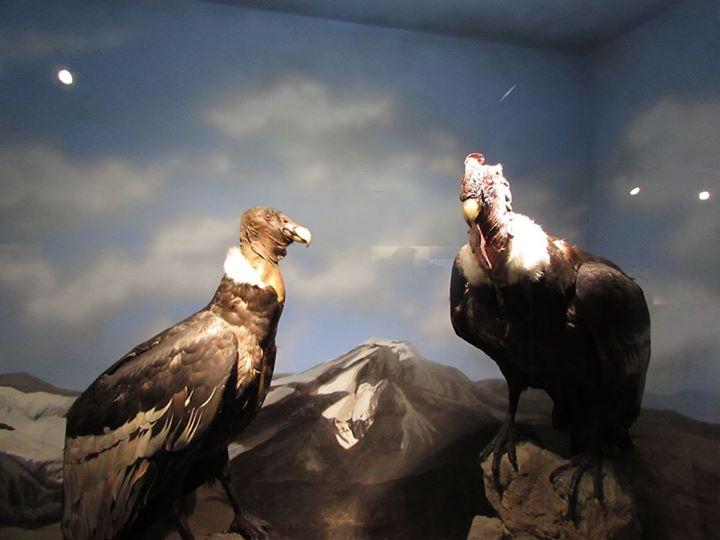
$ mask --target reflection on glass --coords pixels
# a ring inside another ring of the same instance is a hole
[[[62,84],[66,86],[71,86],[74,82],[74,76],[69,70],[65,69],[59,69],[56,75],[58,81]]]

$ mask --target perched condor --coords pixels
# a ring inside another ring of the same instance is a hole
[[[631,448],[628,430],[639,414],[650,353],[650,323],[648,310],[641,288],[615,264],[546,234],[541,227],[525,216],[512,211],[510,187],[500,165],[486,165],[482,154],[467,155],[460,196],[464,217],[469,227],[469,241],[459,252],[453,264],[450,291],[452,324],[458,336],[482,350],[496,362],[507,381],[509,400],[507,416],[496,436],[480,455],[481,461],[493,454],[492,468],[494,485],[500,491],[500,462],[504,453],[517,471],[515,446],[518,436],[514,422],[520,394],[528,387],[544,389],[554,403],[552,418],[554,429],[570,432],[572,457],[570,465],[554,471],[553,476],[572,468],[567,517],[577,521],[577,495],[580,482],[586,472],[593,473],[595,496],[603,502],[601,453],[605,448]]]
[[[180,498],[210,479],[219,479],[236,514],[229,529],[252,539],[267,537],[268,524],[242,509],[229,477],[227,445],[252,421],[265,399],[271,380],[276,356],[275,335],[286,293],[278,264],[292,241],[310,244],[310,232],[273,208],[258,206],[247,210],[242,216],[239,247],[231,247],[224,262],[224,275],[211,302],[203,309],[134,348],[94,381],[72,406],[68,414],[64,460],[64,505],[61,530],[67,540],[139,538],[158,514],[172,512],[182,539],[194,538],[180,509]]]

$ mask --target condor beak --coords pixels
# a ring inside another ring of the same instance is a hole
[[[472,225],[478,217],[479,213],[479,204],[477,199],[473,198],[467,198],[462,204],[463,217],[468,225]]]
[[[283,232],[286,236],[294,241],[306,244],[307,246],[311,245],[312,237],[310,230],[306,228],[299,225],[293,223],[289,223],[283,228]]]

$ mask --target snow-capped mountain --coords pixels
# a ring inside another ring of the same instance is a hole
[[[425,377],[421,382],[426,389],[448,397],[454,392],[454,399],[463,399],[469,404],[477,401],[477,393],[473,384],[458,371],[453,371],[454,379],[449,388],[446,380],[449,370],[443,369],[442,377],[432,373],[431,365],[435,365],[423,359],[410,343],[403,341],[371,338],[337,359],[318,365],[307,371],[296,375],[287,375],[276,378],[265,402],[266,407],[276,404],[298,393],[302,395],[334,396],[334,400],[322,412],[322,416],[331,421],[336,430],[335,437],[339,445],[346,450],[355,446],[367,433],[373,425],[378,404],[385,392],[393,392],[399,388],[392,383],[399,383],[401,378]],[[409,445],[409,431],[405,431],[401,447]],[[421,364],[425,369],[418,369]]]
[[[492,421],[503,412],[482,406],[487,399],[474,383],[456,369],[425,360],[409,343],[398,340],[369,339],[335,360],[320,364],[305,372],[276,378],[266,399],[263,416],[275,417],[277,411],[288,411],[287,421],[266,426],[262,420],[247,431],[232,449],[233,458],[276,436],[286,428],[294,427],[299,415],[310,409],[319,425],[331,432],[338,450],[354,450],[367,436],[378,437],[385,428],[389,417],[397,425],[384,434],[385,442],[392,440],[399,455],[429,447],[437,443],[441,432],[470,418]],[[437,426],[436,417],[451,417],[460,412],[459,418],[445,423],[442,429]],[[417,395],[417,388],[422,388],[423,397]]]
[[[48,479],[60,482],[62,474],[62,457],[65,428],[65,415],[75,398],[73,397],[41,392],[25,393],[8,386],[0,386],[0,422],[8,427],[0,430],[0,451],[14,457],[23,462],[33,471],[42,470]]]
[[[473,516],[484,507],[481,472],[474,459],[504,414],[504,383],[497,381],[479,384],[470,380],[457,369],[426,360],[406,341],[370,339],[334,360],[316,366],[302,373],[276,378],[262,411],[233,447],[233,472],[236,483],[251,506],[281,520],[280,535],[303,538],[430,537],[463,537]]]
[[[60,509],[62,466],[65,426],[65,415],[75,398],[72,392],[55,387],[26,374],[10,374],[0,376],[0,487],[0,522],[8,523],[41,524],[58,518]]]

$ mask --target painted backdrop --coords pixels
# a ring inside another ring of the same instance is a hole
[[[514,207],[541,222],[551,234],[586,244],[628,268],[646,289],[653,306],[656,351],[649,379],[649,391],[712,390],[720,380],[718,361],[718,250],[712,246],[719,230],[715,200],[697,204],[696,191],[718,187],[718,105],[718,10],[711,2],[693,1],[585,56],[271,13],[206,2],[155,2],[153,6],[40,3],[3,5],[0,26],[0,371],[28,371],[63,387],[81,388],[132,346],[197,309],[209,299],[220,276],[225,251],[234,241],[241,210],[258,202],[275,206],[313,230],[315,244],[307,250],[295,246],[283,264],[289,294],[279,333],[278,372],[299,371],[342,352],[371,336],[408,339],[433,360],[458,366],[473,379],[500,376],[493,363],[454,336],[448,320],[447,290],[451,260],[466,236],[457,198],[464,155],[475,150],[503,163],[514,188]],[[54,76],[63,67],[74,73],[74,84],[65,88]],[[639,197],[627,195],[635,183],[643,187]]]

